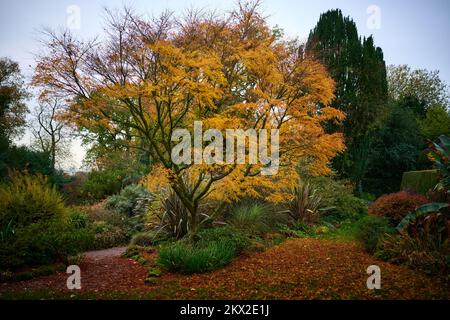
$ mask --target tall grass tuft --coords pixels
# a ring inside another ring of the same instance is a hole
[[[261,233],[267,230],[268,226],[267,225],[268,209],[265,205],[258,203],[253,203],[251,204],[244,204],[237,207],[232,211],[231,217],[230,221],[233,226],[237,228],[245,231],[250,234]]]
[[[223,241],[205,243],[203,246],[189,244],[185,242],[179,241],[168,246],[164,246],[159,250],[158,264],[167,270],[177,272],[189,274],[205,272],[219,268],[231,262],[234,256],[235,252],[234,248]]]

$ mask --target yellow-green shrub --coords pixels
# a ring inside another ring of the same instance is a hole
[[[91,239],[90,233],[84,228],[79,228],[70,221],[70,210],[66,207],[60,194],[47,183],[47,179],[41,175],[29,175],[15,172],[8,183],[0,185],[0,269],[15,269],[27,265],[33,266],[65,260],[69,255],[74,255],[87,246]]]

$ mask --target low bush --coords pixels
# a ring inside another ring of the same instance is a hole
[[[373,216],[367,216],[360,220],[357,224],[356,238],[363,244],[365,248],[368,253],[373,254],[377,247],[378,243],[382,236],[386,234],[391,234],[395,232],[395,229],[391,226],[389,222],[386,218]]]
[[[287,237],[301,238],[305,237],[309,237],[314,235],[312,226],[302,223],[295,223],[292,225],[282,224],[278,224],[276,225],[277,231]]]
[[[235,254],[239,253],[243,250],[250,244],[250,240],[248,235],[244,232],[232,226],[229,225],[221,227],[217,227],[205,229],[197,233],[197,245],[204,246],[212,242],[224,242],[234,249]]]
[[[155,246],[169,241],[173,238],[166,232],[162,230],[158,231],[148,231],[140,232],[134,235],[131,239],[130,243],[131,245],[144,246]]]
[[[69,209],[64,204],[62,198],[55,188],[49,186],[45,177],[38,175],[30,175],[18,173],[14,173],[9,183],[0,186],[0,228],[1,232],[0,245],[0,269],[15,269],[25,266],[35,266],[57,262],[66,261],[68,256],[75,255],[84,250],[92,239],[90,232],[81,225],[75,223]]]
[[[18,272],[14,272],[16,273],[6,271],[4,272],[0,272],[0,283],[5,282],[12,282],[25,281],[40,276],[45,276],[54,273],[58,271],[62,272],[66,270],[66,265],[62,263],[58,263],[54,264],[48,265],[43,265],[29,270]]]
[[[90,249],[104,249],[126,244],[127,240],[126,233],[120,227],[109,224],[104,221],[99,221],[92,223],[91,228],[94,235],[93,243],[91,244]]]
[[[87,228],[89,223],[89,218],[88,214],[82,211],[78,210],[72,210],[72,211],[69,216],[69,220],[70,222],[75,228],[80,229]]]
[[[443,274],[450,277],[450,240],[448,231],[449,223],[448,216],[445,211],[450,206],[446,203],[429,203],[408,214],[400,223],[396,228],[400,234],[396,236],[386,236],[378,246],[376,254],[378,257],[392,262],[405,264],[411,267],[421,269],[427,273],[432,274]]]
[[[137,215],[130,217],[126,214],[104,208],[103,204],[99,202],[99,204],[88,206],[77,207],[73,209],[72,219],[76,225],[85,224],[92,234],[95,239],[88,248],[91,249],[101,249],[126,243],[137,233],[142,232],[145,228],[145,223],[143,215]]]
[[[310,238],[322,238],[326,236],[336,229],[331,224],[325,223],[328,225],[322,224],[314,225],[302,223],[294,223],[293,225],[277,224],[277,228],[280,233],[287,237]]]
[[[151,194],[148,190],[141,186],[137,185],[130,185],[122,189],[119,193],[108,198],[105,204],[106,208],[110,210],[115,210],[121,213],[127,214],[129,216],[144,214],[153,198]]]
[[[413,211],[422,205],[430,202],[423,195],[410,193],[403,191],[400,192],[384,195],[380,197],[374,202],[370,205],[369,210],[369,214],[374,216],[385,217],[395,226],[410,212]]]
[[[189,274],[192,273],[200,273],[210,271],[221,267],[230,263],[235,255],[235,249],[226,242],[222,241],[216,242],[209,242],[202,245],[194,245],[180,241],[177,242],[168,246],[164,246],[159,250],[158,264],[167,270],[177,272]]]
[[[347,185],[341,181],[337,181],[330,177],[323,176],[319,177],[311,177],[309,180],[316,190],[317,194],[321,197],[321,206],[320,210],[322,219],[331,222],[337,222],[345,220],[357,221],[363,216],[367,214],[367,202],[354,196],[352,192],[354,188],[350,185]]]
[[[386,261],[406,265],[412,268],[419,269],[429,274],[438,274],[446,276],[449,280],[450,272],[450,241],[447,240],[439,243],[426,238],[421,239],[412,237],[406,234],[400,235],[385,235],[378,244],[375,254],[376,257]]]

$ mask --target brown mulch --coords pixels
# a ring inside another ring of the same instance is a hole
[[[97,260],[87,254],[80,265],[82,276],[82,289],[78,291],[71,291],[66,288],[66,280],[68,275],[62,272],[26,281],[14,283],[0,284],[0,300],[4,295],[8,298],[20,297],[27,292],[46,292],[45,297],[66,298],[70,297],[87,298],[138,298],[161,299],[386,299],[450,299],[450,291],[448,286],[436,279],[414,270],[376,260],[367,254],[355,243],[329,240],[305,239],[293,239],[262,252],[241,256],[228,266],[220,270],[204,274],[194,275],[187,275],[164,273],[157,279],[155,284],[146,284],[148,269],[131,259],[123,258],[116,255],[106,256]],[[368,266],[375,264],[381,268],[381,290],[368,290],[366,286],[367,275],[366,270]],[[156,253],[146,255],[150,265],[154,264]]]

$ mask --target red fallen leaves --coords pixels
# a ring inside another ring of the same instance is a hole
[[[120,292],[131,297],[165,299],[450,299],[449,288],[439,281],[404,267],[378,261],[365,253],[356,244],[329,240],[297,239],[287,241],[260,253],[242,256],[223,269],[201,275],[186,275],[163,273],[156,284],[147,285],[143,282],[147,276],[147,269],[132,260],[118,257],[111,257],[96,261],[87,258],[80,266],[82,271],[82,293],[93,293],[96,298],[109,298],[112,292]],[[49,289],[60,292],[59,296],[68,296],[77,292],[66,290],[65,285],[67,276],[64,272],[24,282],[0,285],[0,292]],[[373,263],[381,267],[381,290],[367,290],[366,285],[367,276],[366,268]],[[150,263],[155,260],[156,254],[146,255]]]

